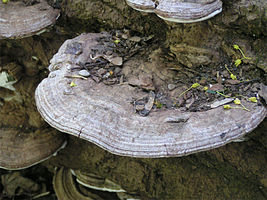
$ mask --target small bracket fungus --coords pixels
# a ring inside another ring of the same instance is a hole
[[[78,183],[87,188],[96,190],[101,191],[106,191],[110,193],[116,193],[120,200],[121,199],[127,199],[138,200],[142,199],[137,195],[132,193],[131,194],[124,190],[121,186],[114,182],[108,179],[97,175],[92,173],[88,173],[80,170],[72,170],[71,168],[71,172],[76,178],[77,183]]]
[[[107,179],[94,174],[82,172],[78,170],[72,170],[67,168],[61,167],[60,169],[56,169],[55,174],[53,180],[53,186],[57,196],[58,200],[72,200],[76,199],[83,200],[88,200],[95,199],[93,200],[116,199],[125,199],[124,197],[128,197],[128,199],[139,200],[135,194],[129,194],[124,190],[117,184]]]
[[[56,169],[53,179],[53,187],[55,191],[56,195],[59,200],[93,200],[91,199],[100,200],[104,200],[103,198],[98,195],[93,193],[88,190],[89,191],[84,191],[82,187],[78,187],[80,186],[75,180],[72,174],[70,169],[62,167],[60,169]],[[80,192],[83,191],[85,192]]]
[[[130,6],[136,10],[143,12],[154,12],[155,7],[156,9],[155,1],[151,0],[126,0],[126,3]]]
[[[224,110],[222,106],[207,111],[191,112],[185,112],[175,109],[161,109],[156,112],[151,112],[144,117],[135,112],[132,103],[133,99],[141,99],[145,96],[148,96],[148,93],[130,84],[118,84],[108,85],[93,77],[93,73],[88,79],[73,78],[78,72],[79,63],[88,63],[87,68],[99,65],[102,61],[96,63],[91,59],[96,53],[103,54],[108,47],[105,43],[110,36],[106,33],[100,33],[98,34],[83,34],[71,40],[67,40],[61,47],[58,52],[51,61],[49,77],[43,80],[36,89],[35,96],[37,107],[42,116],[50,125],[59,130],[76,136],[94,143],[99,146],[115,154],[126,156],[151,158],[154,157],[161,157],[182,156],[219,147],[241,137],[252,130],[265,118],[266,112],[266,108],[251,102],[244,102],[244,106],[251,111],[250,112],[240,109]],[[71,53],[68,49],[72,43],[81,43],[79,54]],[[77,87],[71,87],[70,82],[75,81]],[[97,71],[99,76],[100,67]],[[112,49],[108,49],[109,54]],[[147,103],[149,108],[151,103]],[[149,96],[153,97],[152,92]]]
[[[15,129],[7,128],[9,129],[2,128],[0,131],[0,168],[11,170],[15,170],[22,169],[32,166],[43,161],[47,159],[61,149],[65,147],[66,144],[65,137],[61,134],[54,130],[49,129],[45,129],[41,131],[38,130],[34,132],[29,133],[25,133]]]
[[[11,1],[6,4],[1,3],[0,6],[0,39],[11,38],[21,38],[30,36],[35,34],[39,34],[43,32],[45,28],[55,23],[56,19],[60,16],[60,11],[49,6],[45,0],[41,0],[36,3],[32,5],[27,6],[23,1]]]
[[[222,2],[219,0],[161,0],[157,1],[151,0],[126,0],[127,4],[133,8],[140,11],[147,12],[153,12],[157,14],[161,18],[165,20],[180,23],[191,23],[206,20],[218,14],[222,11]]]
[[[79,170],[71,170],[71,173],[76,177],[76,181],[82,185],[89,188],[97,190],[112,192],[126,192],[126,191],[122,189],[120,185],[117,184],[112,181],[102,177],[98,176],[94,174],[88,173],[83,172]]]

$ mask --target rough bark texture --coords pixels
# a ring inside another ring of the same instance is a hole
[[[127,6],[123,0],[104,0],[100,1],[92,0],[67,0],[55,5],[62,8],[62,15],[54,28],[48,33],[19,40],[0,40],[0,67],[15,61],[23,67],[23,78],[15,84],[16,92],[10,92],[0,87],[0,127],[21,127],[28,130],[42,128],[47,126],[36,110],[33,95],[35,87],[47,74],[46,68],[53,55],[67,38],[71,38],[83,32],[98,32],[103,30],[120,29],[130,29],[133,35],[146,36],[153,34],[159,46],[166,49],[175,59],[175,63],[179,66],[193,69],[202,65],[212,67],[222,64],[232,64],[236,59],[241,57],[240,52],[233,49],[232,44],[238,44],[247,56],[253,59],[243,61],[242,67],[266,84],[267,61],[266,37],[267,31],[266,0],[251,1],[247,0],[223,0],[223,12],[210,20],[193,24],[182,24],[166,23],[154,14],[140,13]],[[103,176],[118,183],[127,191],[139,193],[145,199],[267,199],[267,152],[266,119],[258,128],[249,135],[250,140],[240,143],[232,143],[220,148],[180,158],[144,159],[129,158],[113,155],[88,142],[80,140],[75,137],[69,137],[69,145],[55,157],[44,163],[47,167],[61,166],[88,171]]]
[[[128,192],[137,192],[145,199],[153,198],[158,199],[225,199],[229,198],[234,199],[266,199],[267,192],[266,177],[267,172],[266,167],[266,134],[266,120],[260,127],[250,134],[251,138],[249,141],[241,143],[233,143],[217,149],[184,157],[178,158],[146,159],[139,159],[122,157],[111,154],[88,142],[79,140],[75,137],[71,136],[67,147],[58,154],[59,155],[44,164],[47,165],[67,166],[76,169],[80,169],[107,177],[119,184]]]

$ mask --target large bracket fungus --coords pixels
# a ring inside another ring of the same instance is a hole
[[[140,11],[147,12],[153,12],[157,14],[161,18],[165,20],[180,23],[191,23],[206,20],[218,14],[222,11],[222,2],[219,0],[163,0],[126,0],[127,4],[133,8]]]
[[[14,129],[10,128],[0,128],[0,168],[11,170],[15,170],[22,169],[32,166],[45,160],[49,158],[58,151],[63,148],[66,144],[65,137],[61,134],[54,130],[49,129],[39,130],[29,133],[25,133],[19,130]]]
[[[182,156],[219,147],[239,138],[251,131],[266,117],[266,107],[248,102],[243,103],[250,112],[240,109],[224,110],[221,106],[210,110],[198,112],[184,112],[178,109],[160,109],[145,115],[145,117],[135,113],[132,103],[133,99],[139,99],[149,94],[143,90],[138,89],[131,84],[120,83],[111,85],[100,82],[94,78],[81,78],[77,73],[80,63],[89,63],[88,66],[96,65],[93,60],[102,53],[102,57],[115,57],[105,44],[109,37],[106,33],[98,34],[83,34],[71,40],[67,40],[61,47],[58,52],[53,58],[49,67],[50,72],[49,77],[43,80],[36,89],[35,95],[37,107],[42,116],[50,125],[59,130],[76,136],[94,143],[99,146],[115,154],[126,156],[151,158],[154,157],[165,157]],[[145,105],[145,109],[151,109],[150,103]],[[153,91],[148,95],[153,98]],[[146,80],[148,86],[150,82]]]
[[[47,27],[54,24],[56,20],[60,15],[60,11],[49,6],[45,0],[41,0],[31,5],[27,5],[21,1],[12,1],[5,4],[1,3],[0,6],[0,39],[11,38],[21,38],[30,36],[36,34],[42,33],[45,29]]]

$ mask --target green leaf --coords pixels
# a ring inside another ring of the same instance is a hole
[[[236,80],[237,80],[237,77],[233,74],[230,75],[231,79]]]
[[[239,46],[235,44],[234,46],[233,44],[234,49],[237,49],[238,51],[239,47]]]
[[[237,97],[234,101],[234,102],[236,105],[240,105],[241,103],[241,102]]]
[[[255,97],[250,97],[248,100],[254,103],[257,103],[257,98]]]
[[[230,109],[233,108],[229,105],[224,105],[223,108],[226,109]]]
[[[71,82],[70,85],[70,87],[76,87],[78,85],[73,82]]]
[[[15,81],[9,81],[10,77],[7,72],[4,71],[0,73],[0,87],[2,87],[10,90],[15,91],[15,89],[13,85],[13,84],[17,82]]]
[[[237,59],[235,62],[235,66],[238,67],[242,62],[242,60],[241,59]]]
[[[200,86],[200,84],[199,83],[195,83],[194,84],[193,83],[191,87],[193,88],[196,88]]]

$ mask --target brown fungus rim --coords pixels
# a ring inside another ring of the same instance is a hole
[[[21,1],[14,1],[16,2],[11,1],[5,4],[1,3],[0,6],[0,39],[17,39],[27,37],[34,35],[38,35],[46,31],[46,28],[54,24],[59,16],[60,14],[60,10],[52,8],[53,7],[49,6],[45,0],[41,0],[37,3],[32,5],[27,6]]]
[[[0,142],[4,144],[0,147],[5,149],[0,149],[1,154],[0,155],[0,168],[7,170],[19,170],[31,167],[44,161],[57,154],[57,152],[64,148],[68,144],[64,137],[65,136],[54,130],[49,129],[45,129],[40,132],[25,133],[13,128],[2,128],[0,131]],[[48,134],[52,134],[48,137],[52,137],[56,136],[56,138],[59,142],[54,149],[47,150],[43,150],[51,147],[46,139]],[[39,147],[38,152],[40,153],[40,157],[32,157],[28,160],[24,158],[29,154],[36,153],[37,151],[36,147]],[[29,144],[29,139],[37,137],[41,137],[43,144],[38,144],[38,142],[30,142]],[[25,148],[26,142],[30,145],[28,153],[25,153]],[[14,157],[8,161],[3,158],[8,156],[9,158]],[[2,140],[6,138],[9,141],[4,142]],[[8,149],[13,147],[13,152]],[[19,160],[14,159],[18,156]],[[6,146],[9,144],[10,142],[10,146]]]

